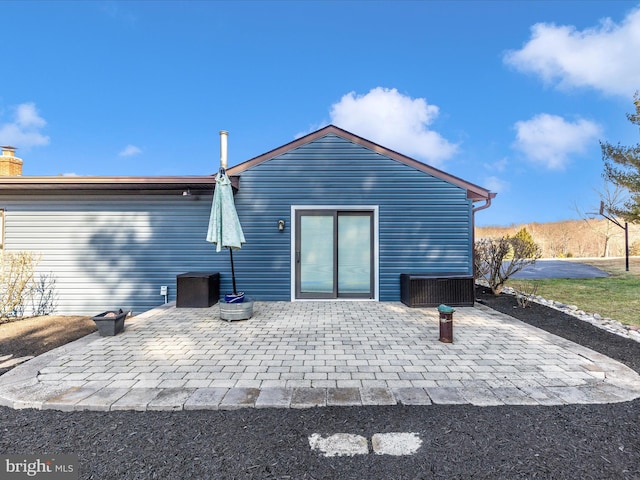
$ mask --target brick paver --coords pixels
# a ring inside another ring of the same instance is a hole
[[[255,302],[253,318],[238,322],[220,321],[218,305],[205,309],[163,307],[127,320],[125,332],[114,337],[93,337],[76,348],[67,348],[38,369],[37,383],[57,395],[42,401],[43,408],[78,409],[174,409],[262,407],[297,408],[325,405],[471,403],[479,405],[579,403],[629,400],[640,395],[640,377],[628,368],[601,355],[484,307],[455,309],[452,344],[439,342],[439,323],[437,309],[413,309],[397,302]],[[19,405],[20,382],[4,383],[0,377],[0,402]],[[65,385],[70,389],[68,395],[58,393]]]

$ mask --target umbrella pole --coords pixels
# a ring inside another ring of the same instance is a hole
[[[229,247],[230,259],[232,276],[233,292],[234,295],[237,295],[236,281],[235,274],[234,264],[233,260],[232,249],[230,248]]]

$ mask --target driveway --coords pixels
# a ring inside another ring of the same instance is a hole
[[[552,259],[541,259],[526,267],[522,270],[511,277],[515,279],[528,279],[526,280],[539,279],[568,278],[591,278],[606,277],[610,275],[595,267],[588,265],[571,261]]]

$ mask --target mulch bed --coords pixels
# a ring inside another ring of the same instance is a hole
[[[422,479],[614,479],[640,479],[640,400],[615,404],[593,405],[476,407],[471,405],[452,405],[327,408],[305,409],[247,409],[231,411],[134,412],[130,411],[94,412],[71,412],[0,409],[0,451],[9,454],[42,453],[66,453],[79,455],[79,479],[153,479],[178,478],[255,479],[361,479],[365,478]],[[476,296],[487,306],[616,359],[639,371],[640,364],[640,344],[607,332],[558,311],[535,304],[526,309],[517,307],[514,297],[506,295],[495,296],[479,289]],[[370,454],[353,457],[326,458],[309,449],[308,438],[311,434],[331,435],[339,432],[363,435],[370,440],[373,434],[387,432],[417,432],[424,443],[418,453],[409,457]]]
[[[628,338],[608,332],[591,324],[559,311],[537,303],[532,302],[525,308],[519,306],[514,296],[503,294],[496,296],[487,287],[476,287],[476,297],[479,302],[495,310],[551,333],[601,353],[622,363],[640,373],[640,343]]]

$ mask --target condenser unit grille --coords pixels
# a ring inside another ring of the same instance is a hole
[[[401,301],[408,306],[413,307],[436,307],[442,304],[453,306],[473,306],[475,295],[475,284],[473,276],[463,276],[455,274],[451,275],[443,274],[432,275],[424,274],[401,274],[400,278],[401,284]]]

